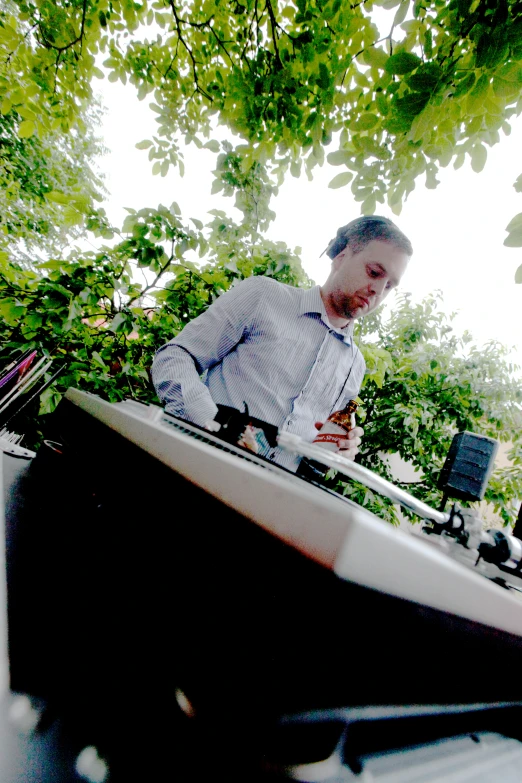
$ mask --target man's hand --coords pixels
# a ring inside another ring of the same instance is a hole
[[[258,453],[259,449],[255,434],[256,430],[253,426],[249,424],[245,429],[238,441],[238,445],[243,447],[251,451],[256,454]]]
[[[211,432],[217,432],[221,429],[221,425],[217,422],[214,420],[207,420],[204,424],[204,429],[205,429]]]
[[[345,458],[353,460],[358,453],[364,431],[362,427],[356,426],[344,437],[340,437],[337,442],[338,449],[338,453]],[[316,422],[315,426],[318,431],[323,426],[323,422]]]

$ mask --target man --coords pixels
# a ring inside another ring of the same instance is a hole
[[[152,376],[158,394],[168,412],[210,428],[220,404],[243,410],[246,402],[250,415],[312,442],[318,428],[331,412],[341,408],[358,395],[365,370],[364,360],[353,340],[354,320],[373,311],[400,281],[412,253],[411,243],[387,217],[359,217],[340,229],[325,251],[332,260],[331,272],[324,285],[305,290],[282,284],[268,277],[252,277],[242,281],[216,300],[205,312],[187,325],[176,337],[157,352],[152,369]],[[299,458],[278,448],[272,449],[265,443],[259,452],[292,471],[297,469]],[[358,426],[338,445],[344,456],[354,459],[363,430]]]

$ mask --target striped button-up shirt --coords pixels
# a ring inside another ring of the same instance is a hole
[[[157,352],[152,369],[152,376],[158,394],[168,412],[202,426],[217,414],[217,403],[243,410],[246,402],[250,414],[311,442],[317,433],[314,425],[358,395],[365,369],[364,361],[352,338],[353,326],[337,330],[329,323],[319,288],[301,289],[282,284],[268,277],[258,276],[243,280],[217,299],[205,312],[193,320],[173,339]],[[278,448],[270,449],[268,445],[261,453],[292,471],[297,468],[299,458]]]

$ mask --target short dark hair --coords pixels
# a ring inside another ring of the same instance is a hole
[[[338,229],[336,236],[329,244],[325,252],[332,260],[348,246],[349,246],[353,253],[359,253],[371,240],[377,240],[389,243],[404,251],[410,257],[414,252],[410,241],[391,220],[385,217],[374,216],[362,216],[355,219],[346,225]]]

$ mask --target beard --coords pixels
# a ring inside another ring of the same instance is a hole
[[[363,315],[365,315],[375,308],[371,307],[370,306],[369,300],[361,295],[355,294],[344,298],[341,304],[341,310],[340,310],[347,319],[352,320]]]

